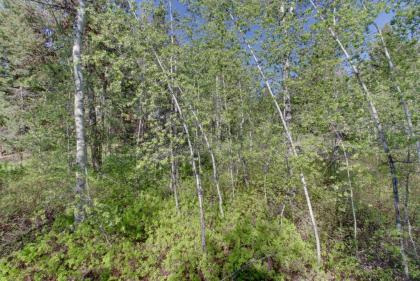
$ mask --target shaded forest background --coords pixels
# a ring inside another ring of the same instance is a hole
[[[0,0],[0,280],[420,280],[418,252],[419,229],[418,223],[420,172],[420,111],[418,73],[418,48],[420,7],[417,1],[186,0],[182,1],[80,0]],[[382,27],[376,24],[377,16],[387,14],[393,19]]]

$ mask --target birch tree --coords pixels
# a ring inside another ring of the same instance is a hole
[[[373,21],[372,24],[374,26],[377,33],[380,39],[380,42],[383,49],[383,52],[388,63],[389,70],[390,76],[392,83],[392,89],[390,90],[396,91],[396,97],[400,102],[406,120],[406,129],[409,139],[415,142],[416,149],[417,153],[418,162],[420,165],[420,141],[414,132],[413,124],[412,119],[412,115],[405,97],[397,80],[396,73],[395,65],[392,58],[391,59],[391,54],[389,50],[381,29],[375,21]],[[367,9],[366,5],[363,2],[364,9]]]
[[[76,133],[76,161],[77,165],[76,178],[76,202],[75,219],[76,223],[80,223],[84,221],[86,214],[86,206],[87,202],[86,189],[86,162],[87,156],[84,120],[84,91],[81,53],[84,29],[85,25],[85,0],[79,0],[79,4],[76,17],[73,50],[73,68],[75,89],[74,106],[74,114]]]
[[[298,157],[298,155],[295,144],[283,113],[277,101],[277,97],[273,92],[269,81],[266,77],[264,73],[259,60],[250,44],[246,41],[246,45],[251,54],[260,74],[271,97],[275,107],[279,116],[287,138],[289,144],[294,157]],[[305,176],[301,170],[299,174],[307,205],[308,210],[312,225],[316,246],[316,253],[318,262],[320,265],[322,261],[321,254],[321,245],[316,219],[314,214]],[[233,16],[231,12],[229,15],[233,22],[235,22],[235,18]],[[239,29],[240,34],[244,33]]]
[[[180,118],[184,132],[186,136],[191,161],[192,169],[194,174],[196,187],[199,206],[200,220],[201,242],[201,247],[204,253],[206,250],[206,226],[205,221],[204,200],[200,172],[197,165],[195,151],[191,140],[191,136],[189,127],[185,118],[183,112],[179,103],[172,85],[168,82],[168,91],[174,104],[176,110]],[[155,50],[153,46],[148,48],[150,48],[152,52],[157,64],[164,74],[166,79],[168,80],[168,73],[160,57]],[[134,12],[135,18],[139,21],[138,15]]]
[[[378,134],[378,138],[382,146],[388,162],[389,170],[392,179],[393,193],[393,200],[395,212],[395,218],[396,228],[399,236],[400,244],[400,250],[405,274],[407,278],[409,278],[409,274],[407,258],[405,253],[404,246],[401,234],[402,229],[401,226],[401,218],[399,202],[398,178],[394,158],[390,150],[384,127],[380,119],[374,102],[372,96],[365,83],[357,66],[352,61],[348,51],[337,35],[333,28],[329,26],[327,29],[331,36],[336,42],[343,53],[353,72],[365,96],[371,116]],[[310,0],[311,4],[319,16],[321,20],[325,20],[324,16],[320,12],[317,6],[313,0]]]

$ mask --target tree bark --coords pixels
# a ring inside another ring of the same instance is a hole
[[[86,207],[87,203],[86,192],[86,145],[85,138],[84,115],[84,103],[83,80],[81,53],[81,48],[85,22],[85,0],[79,0],[79,5],[77,12],[75,27],[75,35],[73,49],[73,59],[74,77],[75,89],[74,108],[74,112],[76,135],[76,162],[77,166],[76,175],[76,189],[75,187],[76,197],[75,222],[80,223],[84,221],[86,214]]]

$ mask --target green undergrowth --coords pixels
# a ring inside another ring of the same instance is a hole
[[[198,213],[194,207],[194,196],[187,200],[178,214],[170,198],[164,198],[155,191],[141,193],[130,201],[126,207],[116,206],[114,211],[98,207],[89,220],[74,229],[71,212],[67,212],[57,217],[50,231],[37,237],[33,242],[27,244],[20,250],[1,260],[0,267],[0,280],[222,280],[288,280],[294,276],[311,279],[319,274],[310,243],[303,241],[292,223],[278,218],[271,219],[262,201],[255,200],[248,194],[239,195],[227,208],[224,220],[219,217],[209,209],[207,219],[207,250],[204,255],[200,245]]]
[[[205,194],[206,232],[207,248],[204,253],[201,248],[199,215],[194,184],[190,177],[185,177],[180,188],[180,210],[176,210],[173,198],[164,179],[160,182],[147,182],[147,173],[136,170],[130,159],[113,158],[104,164],[103,174],[89,174],[89,191],[93,199],[88,211],[88,220],[76,227],[73,220],[73,208],[67,199],[50,203],[57,206],[51,224],[35,232],[35,236],[24,242],[23,246],[0,259],[0,281],[19,280],[387,280],[393,276],[393,272],[380,270],[381,264],[365,261],[371,267],[364,267],[356,257],[348,239],[339,237],[340,229],[334,231],[335,238],[328,244],[323,244],[323,265],[319,266],[316,261],[314,244],[310,231],[306,234],[291,221],[273,212],[273,206],[268,206],[263,196],[254,189],[242,190],[235,197],[225,196],[225,215],[223,219],[218,212],[217,202],[210,189]],[[31,178],[46,189],[39,195],[41,202],[47,202],[59,187],[70,185],[72,181],[66,180],[65,171],[57,171],[46,176],[29,166],[20,168],[5,169],[1,171],[7,178],[3,185],[16,191],[20,188],[30,189],[24,194],[29,202]],[[392,257],[398,255],[393,248],[386,251],[382,245],[359,243],[366,250],[366,259],[372,257],[378,249]],[[377,221],[369,211],[359,221],[364,230],[363,222],[375,228],[371,221]],[[382,228],[369,229],[376,241],[383,241]],[[360,206],[360,212],[369,210]],[[369,241],[362,232],[363,241]],[[388,244],[393,244],[391,239]]]

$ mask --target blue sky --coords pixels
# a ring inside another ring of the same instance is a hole
[[[381,12],[375,20],[375,23],[381,28],[390,22],[394,16],[394,12],[388,12],[390,13]],[[186,15],[187,11],[186,7],[182,4],[181,4],[179,0],[170,0],[171,1],[173,13],[177,15],[182,17],[182,16]],[[372,26],[370,26],[367,36],[368,37],[368,41],[375,37],[377,32],[375,28]],[[258,43],[254,47],[257,51],[260,47]],[[362,50],[361,56],[366,55],[366,52]],[[139,3],[140,3],[144,0],[135,0]],[[251,34],[248,32],[246,36],[248,37]],[[164,0],[167,4],[169,0]],[[157,2],[160,0],[154,0]],[[252,28],[250,32],[252,33]]]
[[[392,20],[394,13],[392,12],[388,13],[382,12],[377,18],[375,21],[378,25],[381,28]],[[171,0],[172,2],[173,11],[179,15],[182,15],[186,13],[186,9],[184,5],[179,2],[179,0]],[[140,3],[144,0],[135,0],[139,3]],[[169,0],[165,0],[167,1]]]
[[[171,1],[173,13],[175,15],[181,16],[186,16],[187,11],[186,6],[182,4],[180,0],[153,0],[157,3],[161,1],[165,3],[166,4],[170,1]],[[376,19],[375,20],[376,24],[381,28],[382,28],[391,21],[395,14],[392,11],[388,13],[384,12],[380,13]],[[366,34],[367,38],[368,42],[369,41],[375,37],[377,32],[375,28],[371,25],[369,28],[368,34]],[[250,36],[252,37],[253,30],[251,28],[251,30],[247,32],[246,37]],[[136,2],[140,4],[140,3],[145,0],[135,0]],[[178,34],[179,38],[182,42],[181,36],[182,38],[181,34]],[[254,46],[258,49],[260,47],[258,46]]]
[[[393,12],[387,13],[384,12],[380,14],[379,15],[375,21],[378,25],[378,26],[382,28],[382,27],[390,22],[394,16],[394,14]]]

